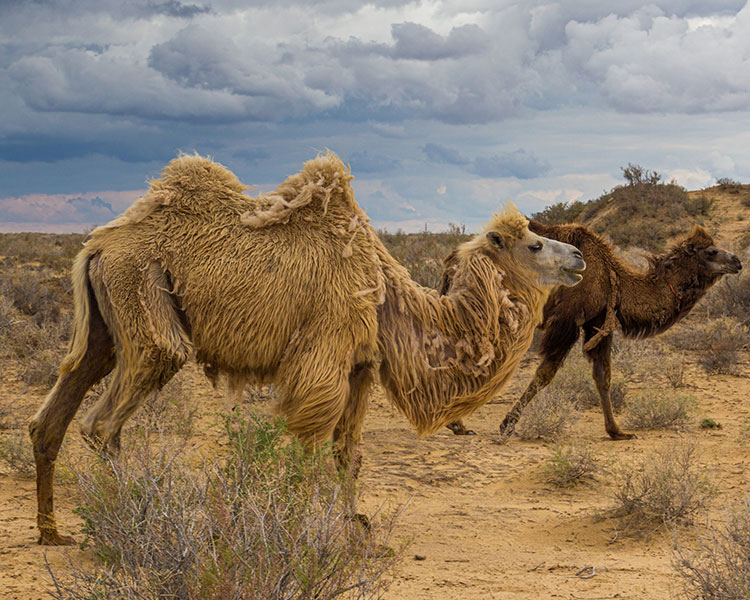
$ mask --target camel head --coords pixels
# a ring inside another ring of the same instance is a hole
[[[715,246],[712,238],[704,228],[699,225],[697,225],[691,235],[685,240],[686,250],[694,253],[701,266],[709,273],[718,275],[738,273],[742,268],[741,260],[734,254]]]
[[[738,273],[742,268],[741,261],[735,254],[715,246],[713,239],[707,231],[701,226],[697,225],[689,236],[675,246],[666,254],[656,258],[652,261],[658,269],[659,262],[663,264],[661,268],[665,273],[674,268],[687,268],[691,271],[706,276],[712,283],[723,275]]]
[[[490,253],[495,253],[498,264],[502,264],[509,260],[522,270],[535,277],[540,288],[551,288],[559,285],[572,286],[581,281],[586,265],[581,253],[575,246],[540,236],[529,230],[527,218],[520,213],[513,203],[508,203],[502,212],[495,215],[485,228],[484,241]]]

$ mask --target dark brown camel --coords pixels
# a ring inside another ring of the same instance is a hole
[[[593,374],[604,414],[606,432],[615,440],[629,440],[635,436],[622,431],[615,419],[610,396],[612,333],[619,327],[624,336],[634,338],[649,337],[663,332],[684,317],[723,274],[740,272],[742,265],[737,256],[714,246],[713,238],[699,225],[692,233],[665,253],[648,257],[650,265],[646,271],[639,271],[616,256],[611,246],[588,228],[580,224],[547,225],[531,220],[528,229],[540,235],[574,245],[582,252],[587,268],[579,285],[571,288],[558,288],[545,303],[543,322],[539,327],[543,332],[540,354],[542,360],[525,392],[506,416],[500,427],[501,434],[508,435],[512,432],[523,410],[538,392],[550,383],[583,329],[584,337],[583,352],[593,365]],[[447,293],[451,285],[453,256],[446,258],[441,293]],[[447,426],[457,435],[473,434],[460,420]]]

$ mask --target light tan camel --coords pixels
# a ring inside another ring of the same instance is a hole
[[[58,534],[53,511],[53,468],[62,439],[87,390],[114,368],[109,388],[81,422],[82,433],[95,447],[117,451],[122,425],[149,393],[165,384],[192,354],[211,377],[223,372],[237,381],[274,384],[289,429],[303,440],[315,444],[334,440],[341,467],[357,470],[357,450],[368,390],[379,361],[381,380],[390,398],[423,436],[471,413],[493,396],[514,372],[531,339],[550,291],[559,284],[574,285],[586,265],[576,247],[532,234],[525,218],[512,206],[492,219],[484,232],[458,248],[452,292],[444,296],[418,285],[387,252],[354,199],[348,168],[332,153],[307,162],[301,172],[288,178],[274,193],[253,199],[241,194],[245,188],[227,169],[200,157],[180,157],[169,164],[147,193],[115,221],[93,232],[72,266],[76,321],[69,351],[62,364],[59,379],[30,424],[37,471],[38,523],[41,544],[69,544],[73,539]]]

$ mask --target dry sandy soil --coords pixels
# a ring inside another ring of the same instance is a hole
[[[367,513],[385,503],[406,505],[397,525],[397,537],[411,540],[398,577],[386,596],[390,599],[513,599],[563,598],[590,599],[621,598],[659,600],[679,597],[680,582],[672,566],[672,536],[689,538],[693,530],[657,531],[646,537],[633,537],[622,530],[622,524],[611,516],[614,475],[603,472],[593,483],[562,491],[545,482],[541,469],[551,450],[541,442],[525,442],[515,437],[502,446],[494,440],[494,430],[532,374],[536,359],[530,354],[503,395],[477,412],[467,423],[479,434],[472,437],[458,437],[446,430],[419,441],[405,420],[390,407],[379,389],[373,396],[364,434],[363,507]],[[700,518],[703,528],[708,519],[721,519],[727,507],[741,500],[750,490],[746,472],[750,458],[749,363],[745,355],[741,376],[708,376],[690,362],[687,379],[700,404],[694,422],[683,431],[640,431],[638,440],[611,443],[604,434],[603,419],[596,409],[581,413],[570,434],[592,445],[597,456],[608,459],[613,467],[633,459],[643,459],[664,443],[675,443],[682,434],[697,441],[702,462],[719,490],[709,513]],[[44,548],[36,545],[34,481],[0,467],[0,597],[15,600],[45,598],[51,585],[44,562],[63,572],[67,561],[91,561],[89,554],[77,548]],[[26,389],[6,370],[0,385],[0,407],[14,400],[16,417],[9,420],[12,427],[21,431],[43,397],[45,389]],[[223,401],[192,365],[179,375],[199,402],[201,413],[214,415]],[[57,512],[62,531],[77,532],[80,522],[71,511],[76,505],[75,484],[67,481],[57,485]],[[60,460],[82,450],[75,421]],[[722,430],[701,430],[696,423],[707,416],[723,424]],[[0,435],[10,435],[14,429],[5,429]]]

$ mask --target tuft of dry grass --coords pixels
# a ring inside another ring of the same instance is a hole
[[[336,471],[330,449],[312,450],[288,435],[280,420],[274,423],[232,416],[226,418],[222,452],[196,468],[184,454],[185,439],[176,444],[164,432],[146,438],[119,459],[102,457],[78,473],[81,504],[76,511],[83,521],[84,544],[91,549],[99,564],[89,567],[71,566],[66,574],[50,568],[58,600],[164,598],[187,600],[209,598],[288,599],[380,598],[389,585],[401,552],[387,551],[396,513],[379,513],[372,518],[369,534],[351,514],[356,498],[351,480]]]
[[[559,444],[552,447],[551,453],[543,467],[543,472],[546,481],[558,487],[571,488],[583,482],[594,479],[596,474],[602,466],[601,460],[595,456],[592,445],[580,442],[563,445]]]
[[[35,463],[30,441],[25,432],[21,431],[17,431],[0,438],[0,462],[15,473],[24,477],[33,477],[35,470]]]
[[[742,351],[750,342],[750,329],[732,316],[723,316],[713,319],[705,320],[690,326],[683,325],[670,332],[666,337],[669,343],[680,349],[698,351],[698,363],[710,374],[739,374],[739,369],[742,359]]]
[[[699,464],[697,447],[694,441],[681,439],[667,441],[653,453],[638,462],[632,462],[617,471],[614,492],[615,508],[614,515],[625,519],[628,526],[637,531],[647,531],[665,524],[689,524],[697,514],[706,508],[715,491],[704,470]]]
[[[577,417],[574,404],[566,398],[546,389],[540,391],[524,410],[516,426],[515,431],[520,438],[526,441],[537,440],[554,441],[567,432]]]
[[[663,429],[667,428],[678,429],[690,422],[692,414],[697,406],[697,401],[693,395],[659,390],[638,392],[630,397],[626,405],[626,414],[625,423],[627,427],[638,429]]]
[[[681,578],[683,586],[683,597],[687,599],[714,600],[746,600],[750,595],[750,497],[746,497],[743,504],[730,513],[726,521],[698,536],[697,548],[691,551],[676,542],[674,549],[674,567]]]
[[[597,408],[600,404],[599,395],[591,375],[591,365],[581,353],[572,353],[566,360],[547,389],[549,393],[554,394],[582,409]],[[615,412],[619,412],[623,406],[627,395],[627,386],[625,378],[618,372],[613,372],[610,384],[610,396]]]

